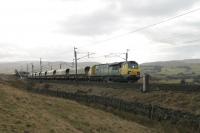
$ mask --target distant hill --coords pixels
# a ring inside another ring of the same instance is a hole
[[[200,75],[200,59],[184,59],[186,60],[182,60],[164,61],[154,62],[144,63],[140,65],[141,67],[142,73],[148,73],[155,76],[157,75],[174,76],[180,76],[184,77],[188,76],[192,77],[195,76]]]
[[[140,65],[141,67],[142,73],[148,73],[152,75],[176,75],[185,74],[196,75],[200,75],[200,59],[186,59],[184,60],[180,60],[164,61],[152,62],[144,63]],[[27,65],[28,63],[28,68],[30,72],[31,70],[31,64],[34,64],[34,71],[39,71],[39,61],[18,61],[16,62],[0,62],[0,73],[7,74],[13,74],[15,69],[27,71]],[[61,67],[64,68],[71,68],[73,64],[69,62],[58,61],[52,62],[47,61],[43,61],[42,64],[43,67],[41,68],[44,70],[50,70],[52,65],[52,69],[58,69],[60,68],[60,64],[62,64]],[[78,67],[82,67],[89,66],[97,64],[100,64],[97,62],[79,62],[78,65]]]
[[[200,59],[186,59],[182,60],[178,60],[166,61],[150,62],[149,62],[141,64],[141,66],[180,66],[185,65],[196,64],[200,64]]]
[[[15,62],[1,62],[0,65],[0,73],[5,74],[13,74],[15,69],[26,71],[27,69],[27,63],[28,65],[28,70],[31,71],[31,64],[34,64],[34,69],[35,71],[39,71],[40,66],[39,61],[19,61]],[[52,66],[52,69],[59,69],[60,67],[60,63],[62,68],[70,68],[74,65],[72,63],[68,62],[59,61],[53,62],[43,61],[42,64],[42,69],[45,70],[50,70]],[[82,67],[89,66],[97,64],[100,64],[97,62],[79,62],[78,65],[78,67]]]

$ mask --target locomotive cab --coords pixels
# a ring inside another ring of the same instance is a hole
[[[122,65],[121,71],[121,75],[126,76],[124,77],[128,78],[128,80],[138,80],[140,77],[140,72],[138,63],[134,61],[127,61],[129,62],[124,62]]]

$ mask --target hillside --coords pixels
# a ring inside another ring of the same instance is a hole
[[[200,59],[185,59],[183,60],[179,60],[165,61],[150,62],[149,62],[141,64],[143,66],[178,66],[187,65],[196,64],[200,64]]]
[[[183,78],[185,79],[189,79],[190,81],[194,80],[196,81],[199,79],[200,75],[200,59],[184,59],[186,60],[182,60],[164,61],[154,62],[144,63],[140,65],[142,73],[148,73],[154,77],[161,80],[165,79],[166,80],[177,79],[178,81]],[[17,62],[4,62],[0,63],[0,73],[9,74],[13,74],[15,69],[27,71],[27,64],[29,64],[29,71],[31,71],[31,63],[35,64],[34,65],[34,71],[39,71],[39,61],[21,61]],[[52,69],[58,69],[60,68],[60,64],[62,64],[62,68],[70,68],[72,65],[72,63],[60,61],[56,62],[52,62],[44,61],[42,63],[42,69],[45,70],[50,70],[52,65]],[[100,64],[97,62],[79,62],[77,67],[81,67],[90,66],[96,64]]]
[[[141,69],[142,73],[148,73],[154,77],[155,78],[159,80],[164,80],[162,79],[169,80],[178,80],[178,82],[182,79],[186,79],[191,82],[197,82],[200,76],[200,59],[188,59],[186,60],[181,60],[167,61],[157,62],[145,63],[141,64]]]
[[[84,133],[99,133],[97,132],[106,133],[123,133],[127,132],[144,133],[150,133],[157,132],[156,130],[142,125],[132,121],[128,121],[121,118],[110,113],[97,109],[85,106],[73,101],[56,98],[34,94],[29,93],[15,88],[9,85],[5,81],[1,81],[0,86],[0,132],[3,133]]]
[[[0,73],[3,74],[13,74],[15,69],[26,71],[27,71],[27,65],[28,63],[28,68],[30,72],[31,70],[31,64],[34,64],[34,70],[37,71],[39,70],[39,65],[40,67],[39,61],[20,61],[16,62],[1,62],[0,65]],[[44,61],[42,62],[43,70],[48,70],[46,69],[50,70],[52,65],[52,69],[56,69],[60,68],[60,64],[62,64],[62,68],[70,68],[72,65],[73,64],[69,62],[65,62],[61,61],[55,62]],[[78,65],[78,67],[90,66],[91,65],[98,64],[98,62],[79,62]]]

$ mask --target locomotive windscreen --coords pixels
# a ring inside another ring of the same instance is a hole
[[[134,62],[129,62],[128,64],[130,69],[131,68],[138,69],[138,63]]]

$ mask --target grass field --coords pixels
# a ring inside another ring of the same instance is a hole
[[[49,97],[25,92],[4,84],[0,84],[0,132],[3,133],[74,133],[135,133],[147,133],[158,132],[158,128],[157,130],[144,126],[132,121],[128,121],[121,118],[110,113],[100,110],[91,108],[77,103],[72,101]]]
[[[26,92],[23,88],[26,87],[26,82],[20,81],[11,76],[0,76],[0,133],[74,133],[144,133],[150,133],[154,132],[161,133],[190,133],[190,127],[184,126],[180,124],[175,124],[165,121],[160,122],[158,121],[153,121],[145,117],[140,116],[119,111],[120,110],[113,110],[109,108],[103,108],[96,105],[85,106],[85,105],[72,101],[64,99],[34,94]],[[189,111],[196,114],[200,114],[200,105],[199,94],[193,93],[185,94],[187,93],[161,92],[142,93],[131,89],[122,89],[104,88],[96,86],[78,85],[73,85],[50,83],[32,83],[30,87],[41,88],[48,87],[48,89],[56,89],[64,91],[87,94],[90,95],[97,95],[120,98],[125,100],[143,102],[141,103],[160,105],[167,108],[171,108],[180,110]]]
[[[185,79],[187,83],[194,84],[198,83],[199,84],[200,84],[199,78],[200,76],[200,64],[196,63],[198,64],[190,63],[192,64],[186,64],[176,63],[178,64],[169,63],[164,65],[158,66],[154,64],[153,64],[149,66],[141,66],[141,73],[147,73],[151,75],[152,79],[154,82],[163,83],[181,83],[179,82],[183,79]],[[197,81],[198,79],[198,82]]]
[[[147,93],[142,93],[136,89],[127,89],[125,88],[117,89],[106,87],[102,87],[91,85],[77,85],[79,84],[74,85],[53,83],[48,83],[49,89],[54,89],[62,91],[70,92],[75,93],[81,93],[89,95],[95,95],[119,98],[128,101],[135,101],[140,102],[145,104],[149,104],[158,105],[167,108],[189,112],[200,115],[200,94],[195,92],[190,92],[184,93],[184,92],[164,91],[155,91]],[[48,84],[46,83],[37,83],[36,85],[35,83],[35,88],[46,88],[44,87]]]

